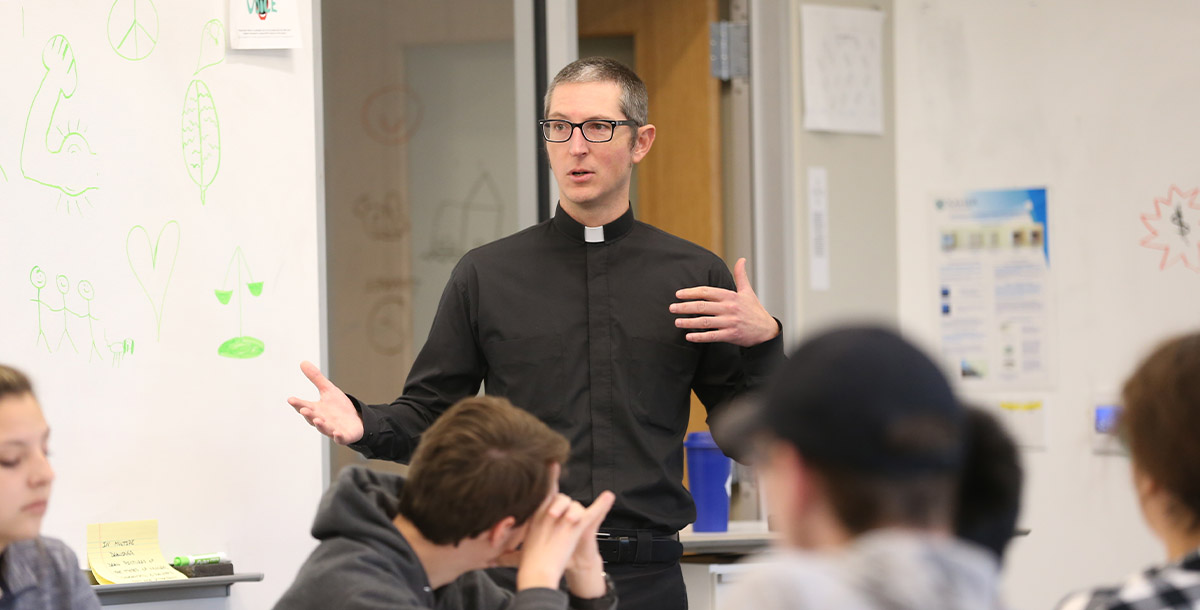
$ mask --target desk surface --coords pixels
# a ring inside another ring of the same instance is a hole
[[[778,533],[766,531],[762,522],[748,522],[744,523],[732,522],[728,532],[693,532],[689,528],[680,532],[680,538],[685,554],[731,553],[744,554],[754,552],[765,548],[778,537]]]

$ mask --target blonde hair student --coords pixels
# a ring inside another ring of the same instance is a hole
[[[85,609],[101,608],[99,602],[80,569],[75,554],[60,541],[39,535],[43,516],[48,508],[52,485],[55,475],[48,459],[49,428],[27,377],[16,369],[0,364],[0,610]]]

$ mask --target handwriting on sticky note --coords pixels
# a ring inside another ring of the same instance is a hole
[[[101,584],[160,581],[185,579],[185,576],[170,566],[161,553],[158,540],[158,525],[156,520],[145,520],[94,524],[88,524],[88,564],[96,579]]]

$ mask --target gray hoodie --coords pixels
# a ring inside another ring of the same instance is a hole
[[[431,588],[427,575],[416,554],[393,523],[404,478],[360,467],[347,467],[322,498],[311,532],[321,542],[301,568],[295,580],[274,607],[278,610],[381,609],[400,610],[433,609],[501,610],[563,610],[568,607],[568,595],[561,591],[543,588],[526,590],[515,594],[500,588],[481,571],[468,572],[453,582],[435,590]],[[615,608],[615,597],[606,608]],[[600,600],[578,600],[586,603]]]
[[[737,580],[722,606],[723,610],[829,609],[850,610],[993,610],[1002,608],[998,598],[998,565],[994,557],[981,548],[950,537],[938,537],[900,530],[878,530],[859,536],[847,549],[831,552],[777,551],[756,559]]]

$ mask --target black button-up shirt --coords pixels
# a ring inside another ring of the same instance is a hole
[[[569,440],[572,450],[561,481],[561,491],[587,504],[604,490],[613,490],[618,498],[605,523],[606,527],[676,531],[695,519],[694,503],[682,484],[684,436],[690,415],[690,391],[694,390],[711,415],[733,397],[759,386],[783,355],[781,337],[747,349],[725,343],[690,343],[668,309],[679,289],[703,285],[736,289],[726,263],[708,250],[635,220],[631,210],[603,228],[602,241],[588,242],[585,228],[559,208],[552,219],[469,252],[459,261],[443,293],[428,339],[414,362],[402,396],[387,405],[365,405],[355,400],[364,421],[365,436],[351,447],[369,457],[407,462],[425,428],[455,401],[477,393],[482,380],[489,395],[502,396],[534,414]]]

